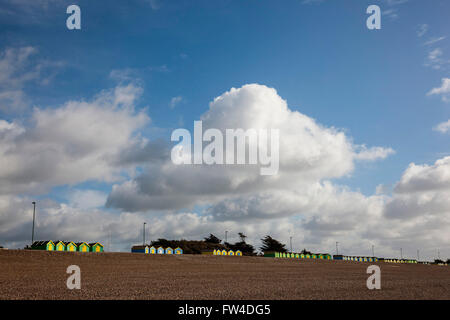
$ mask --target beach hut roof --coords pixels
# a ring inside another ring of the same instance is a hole
[[[89,244],[85,242],[76,242],[78,243],[74,243],[78,246],[79,246],[83,244],[90,246],[89,245]]]

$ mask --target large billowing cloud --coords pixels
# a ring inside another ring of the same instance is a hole
[[[285,101],[277,93],[275,89],[256,84],[250,84],[237,89],[233,88],[212,101],[207,112],[201,116],[203,131],[212,128],[219,129],[225,137],[226,129],[254,129],[279,130],[279,173],[272,176],[261,176],[258,165],[174,165],[170,160],[157,164],[152,163],[143,174],[130,181],[114,186],[108,200],[108,206],[130,211],[173,209],[180,209],[195,205],[206,205],[236,196],[265,197],[261,194],[294,190],[301,196],[308,186],[317,184],[324,180],[341,177],[352,173],[356,160],[373,160],[385,157],[394,151],[389,148],[356,146],[344,132],[335,128],[324,127],[311,118],[297,111],[291,110]]]
[[[433,165],[422,165],[410,164],[395,187],[392,195],[387,200],[384,207],[383,219],[376,221],[378,227],[371,230],[370,235],[377,238],[385,245],[409,248],[411,252],[415,249],[427,250],[431,257],[436,257],[436,252],[439,248],[449,256],[450,250],[450,157],[446,157],[436,161]]]
[[[71,101],[56,109],[34,109],[28,126],[22,121],[10,121],[0,120],[0,179],[2,183],[0,187],[0,194],[27,193],[45,193],[50,187],[67,184],[75,184],[90,180],[109,181],[117,180],[123,168],[116,165],[122,151],[137,143],[136,131],[146,124],[150,119],[143,113],[136,113],[133,108],[133,104],[140,94],[141,89],[131,85],[119,87],[101,93],[91,101]]]
[[[392,198],[386,203],[385,212],[386,217],[392,220],[399,220],[407,222],[417,221],[417,228],[421,225],[433,224],[436,227],[432,229],[425,228],[431,237],[433,230],[442,230],[441,236],[450,241],[450,157],[446,157],[436,161],[433,165],[417,165],[413,163],[406,169],[398,183],[396,184]]]

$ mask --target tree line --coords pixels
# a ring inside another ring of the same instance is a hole
[[[256,251],[253,245],[247,243],[246,240],[247,236],[243,233],[238,233],[239,241],[232,243],[224,241],[213,234],[211,234],[202,240],[175,240],[159,239],[151,242],[151,246],[157,247],[161,246],[174,248],[179,247],[183,249],[184,253],[189,254],[200,254],[205,251],[211,251],[219,249],[222,250],[231,250],[235,251],[240,250],[245,256],[252,256],[256,255]],[[268,235],[261,239],[263,245],[259,248],[261,252],[287,252],[286,245]],[[312,254],[305,249],[301,253],[308,254]]]

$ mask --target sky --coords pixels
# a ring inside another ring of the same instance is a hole
[[[142,224],[146,221],[148,238],[201,239],[212,233],[222,239],[227,229],[229,241],[238,241],[238,232],[244,232],[255,247],[260,248],[260,239],[268,234],[287,244],[292,235],[294,252],[305,248],[317,252],[335,253],[336,241],[344,254],[371,255],[373,244],[377,256],[400,257],[400,247],[405,257],[427,259],[450,258],[450,41],[449,2],[444,0],[287,0],[282,2],[265,0],[184,1],[150,0],[107,1],[0,0],[0,245],[20,249],[31,242],[32,201],[37,201],[36,239],[102,241],[108,250],[129,251],[132,245],[142,242]],[[260,176],[252,166],[175,166],[170,160],[171,134],[175,128],[193,129],[194,121],[202,119],[206,128],[280,128],[280,170],[275,177]],[[68,30],[66,8],[73,3],[81,8],[81,30]],[[367,29],[367,6],[374,4],[381,8],[381,30]]]

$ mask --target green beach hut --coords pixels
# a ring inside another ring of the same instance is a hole
[[[72,252],[76,252],[77,250],[77,245],[73,242],[68,242],[66,246],[66,251]]]
[[[55,241],[55,251],[65,251],[66,249],[66,244],[62,241]]]
[[[76,243],[78,251],[79,252],[90,252],[90,247],[88,243],[84,242],[80,242]]]
[[[91,250],[89,251],[94,252],[98,253],[103,252],[103,247],[104,249],[103,245],[97,242],[95,243],[89,243],[90,248]]]

